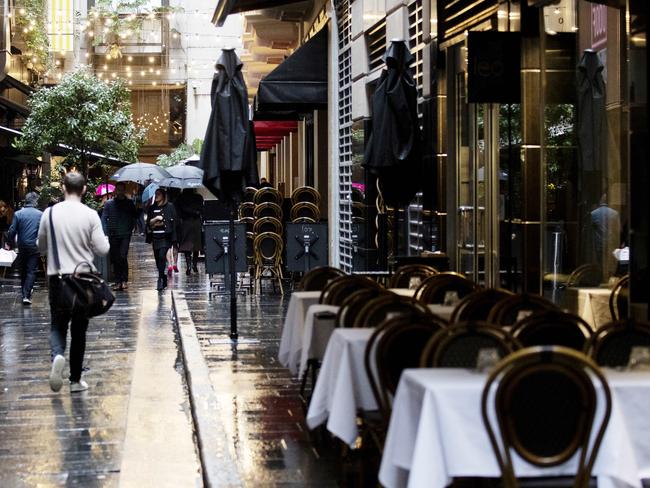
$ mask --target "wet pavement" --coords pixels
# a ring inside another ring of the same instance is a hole
[[[377,461],[363,452],[348,452],[323,432],[310,433],[304,422],[305,408],[299,395],[299,382],[276,361],[283,319],[289,300],[264,289],[263,295],[238,296],[240,341],[234,346],[229,339],[229,300],[225,297],[208,298],[208,278],[202,274],[185,275],[182,268],[170,281],[170,287],[182,300],[197,343],[193,358],[182,357],[171,317],[171,293],[155,294],[155,272],[151,249],[137,238],[131,247],[131,289],[118,294],[116,303],[105,316],[92,319],[88,332],[85,377],[91,388],[86,393],[71,395],[65,387],[59,393],[50,392],[47,380],[49,369],[49,313],[46,290],[36,289],[32,308],[22,308],[15,278],[0,289],[0,488],[65,486],[96,487],[168,486],[183,487],[203,486],[198,458],[201,453],[191,415],[203,411],[214,431],[209,433],[218,454],[207,460],[230,482],[212,486],[278,487],[347,487],[376,486]],[[206,382],[216,400],[199,408],[191,404],[184,365],[204,364]]]
[[[186,283],[183,289],[218,400],[219,409],[217,413],[234,448],[238,470],[244,486],[333,487],[376,486],[377,459],[367,460],[367,452],[345,452],[340,443],[320,432],[310,433],[305,423],[305,407],[299,395],[300,383],[288,370],[278,363],[277,357],[283,321],[290,295],[273,294],[270,286],[260,295],[238,295],[238,320],[239,340],[237,346],[230,343],[229,298],[221,296],[208,299],[203,279],[196,277]]]
[[[162,297],[152,290],[155,281],[153,257],[149,247],[136,240],[131,249],[132,284],[128,292],[118,293],[115,304],[106,315],[92,319],[88,331],[84,377],[91,387],[87,392],[71,395],[66,384],[60,392],[54,394],[49,388],[47,379],[49,372],[49,309],[43,279],[39,280],[32,307],[22,307],[16,280],[9,278],[0,291],[0,447],[0,484],[1,488],[62,486],[101,487],[119,486],[126,439],[149,439],[146,448],[155,452],[155,436],[146,434],[147,424],[142,421],[153,410],[150,402],[140,406],[140,419],[129,421],[129,416],[139,412],[131,400],[140,397],[156,399],[147,388],[132,391],[135,378],[154,387],[162,382],[149,365],[153,360],[164,373],[165,397],[171,404],[160,409],[168,412],[164,423],[174,426],[172,433],[185,433],[185,441],[176,453],[177,459],[184,460],[192,480],[197,477],[198,466],[194,450],[190,418],[186,410],[187,398],[183,385],[183,375],[176,371],[178,356],[170,313],[169,293]],[[135,445],[128,451],[137,459],[142,457],[142,446]],[[147,355],[143,339],[158,356]],[[146,460],[140,459],[139,470],[147,466]],[[149,330],[141,328],[142,322],[152,326]],[[138,375],[134,375],[136,362],[140,364]],[[198,486],[184,483],[165,486]],[[145,354],[144,359],[136,360],[140,354]]]

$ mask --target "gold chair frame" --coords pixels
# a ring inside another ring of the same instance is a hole
[[[483,391],[481,405],[482,418],[501,471],[501,480],[503,488],[516,488],[520,485],[513,467],[512,450],[523,460],[538,467],[552,467],[565,463],[579,452],[577,469],[573,484],[574,488],[587,488],[595,460],[609,421],[612,405],[611,392],[605,377],[600,369],[590,358],[579,352],[559,346],[542,346],[523,349],[512,354],[500,362],[488,378]],[[544,373],[560,374],[573,383],[581,400],[582,408],[578,413],[578,421],[573,435],[565,444],[564,449],[551,455],[534,451],[524,444],[521,434],[522,423],[511,413],[518,389],[527,378]],[[599,425],[594,425],[599,395],[605,403]],[[491,419],[489,405],[493,405],[497,424]]]
[[[274,217],[261,217],[256,219],[253,225],[253,232],[256,234],[260,234],[264,232],[273,232],[281,236],[283,232],[283,227],[281,221]],[[270,231],[266,231],[262,230],[262,226],[269,224],[275,228]]]
[[[282,208],[278,204],[270,202],[264,202],[256,205],[254,212],[254,218],[259,219],[257,218],[270,217],[268,216],[274,217],[281,221],[283,220],[283,213]],[[263,215],[263,211],[264,212],[269,209],[273,210],[272,211],[273,215]]]
[[[309,202],[313,203],[318,206],[320,202],[321,198],[320,193],[314,188],[310,186],[304,186],[296,188],[291,195],[291,201],[293,206],[301,202]],[[306,194],[312,197],[311,199],[304,200],[299,197],[303,194]]]
[[[255,280],[258,287],[259,293],[261,293],[261,282],[262,274],[267,270],[271,272],[271,278],[275,277],[278,281],[282,296],[284,294],[282,282],[283,276],[281,265],[283,248],[284,244],[282,239],[278,234],[271,232],[265,232],[256,235],[253,244],[255,256]],[[264,255],[262,249],[262,243],[268,239],[272,240],[275,245],[273,254],[269,256]]]
[[[291,207],[290,215],[292,222],[296,222],[299,218],[309,218],[314,220],[314,222],[318,222],[320,219],[320,210],[318,206],[310,202],[298,202]],[[299,215],[299,211],[308,210],[312,215]]]
[[[283,197],[281,193],[276,189],[271,187],[265,187],[257,190],[254,196],[254,202],[256,205],[260,205],[264,203],[274,203],[279,206],[281,206],[283,202]]]

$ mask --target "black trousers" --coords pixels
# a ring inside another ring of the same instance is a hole
[[[57,355],[64,355],[66,346],[66,341],[68,326],[70,326],[71,339],[70,354],[70,381],[77,382],[80,380],[82,371],[86,344],[86,333],[89,321],[87,317],[75,314],[71,314],[71,312],[60,307],[61,280],[56,276],[49,277],[49,296],[51,316],[51,332],[50,336],[51,354],[52,359]]]
[[[18,263],[19,267],[22,293],[22,298],[26,298],[31,299],[32,291],[35,281],[36,274],[40,257],[40,254],[36,248],[19,248]]]
[[[198,261],[199,253],[198,251],[190,252],[192,251],[185,251],[184,254],[186,262],[187,269],[191,269],[193,264],[194,268],[198,265]]]
[[[160,246],[154,246],[154,252],[155,260],[158,271],[158,277],[165,279],[166,277],[166,254],[170,247]]]
[[[120,283],[120,282],[124,283],[128,282],[128,255],[131,236],[130,235],[125,237],[109,237],[110,251],[110,256],[113,266],[115,282]]]

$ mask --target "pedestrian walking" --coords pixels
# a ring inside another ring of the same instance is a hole
[[[25,305],[31,305],[32,293],[40,256],[37,245],[37,240],[40,221],[42,216],[42,212],[36,208],[38,204],[39,196],[36,192],[31,192],[26,195],[25,200],[24,207],[14,214],[11,225],[7,233],[7,241],[4,248],[8,249],[17,245],[18,251],[18,264],[20,273],[22,302]]]
[[[137,213],[136,218],[135,228],[135,232],[141,236],[143,236],[145,231],[144,220],[144,209],[142,199],[142,188],[139,184],[138,190],[133,194],[133,201],[135,205]]]
[[[155,195],[154,203],[148,208],[147,231],[147,241],[152,243],[153,250],[158,272],[157,290],[162,292],[167,286],[167,276],[165,272],[166,261],[168,252],[177,241],[177,223],[176,212],[173,204],[168,201],[166,192],[162,189],[157,189]]]
[[[70,392],[78,392],[88,389],[88,385],[82,378],[82,372],[89,318],[64,307],[62,279],[68,275],[73,274],[79,265],[89,266],[96,272],[93,263],[95,255],[104,256],[109,252],[109,242],[103,231],[100,219],[97,213],[82,203],[81,199],[86,191],[86,180],[79,172],[69,172],[63,180],[64,201],[46,209],[40,223],[37,242],[40,252],[51,257],[48,261],[47,272],[49,279],[49,296],[51,315],[51,333],[50,337],[52,364],[49,380],[52,391],[59,391],[63,384],[62,376],[65,363],[64,357],[68,327],[70,326],[71,339],[70,352]]]
[[[118,182],[115,186],[115,197],[105,203],[101,219],[103,228],[109,238],[110,248],[110,257],[113,265],[115,280],[113,290],[120,291],[128,288],[128,255],[131,236],[134,228],[137,216],[137,212],[136,207],[132,200],[126,197],[126,188],[124,182]]]
[[[186,264],[186,274],[190,275],[192,270],[198,274],[198,259],[199,253],[202,248],[202,218],[203,198],[192,189],[185,189],[176,201],[176,208],[180,222],[179,245],[179,252],[184,253]]]

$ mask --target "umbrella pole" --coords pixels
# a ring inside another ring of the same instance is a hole
[[[233,201],[231,209],[229,223],[229,233],[230,251],[228,255],[229,262],[230,282],[230,336],[231,340],[236,341],[238,338],[237,325],[237,310],[236,285],[235,244],[235,227],[234,222],[235,218],[236,206]],[[223,278],[228,279],[228,277]]]

